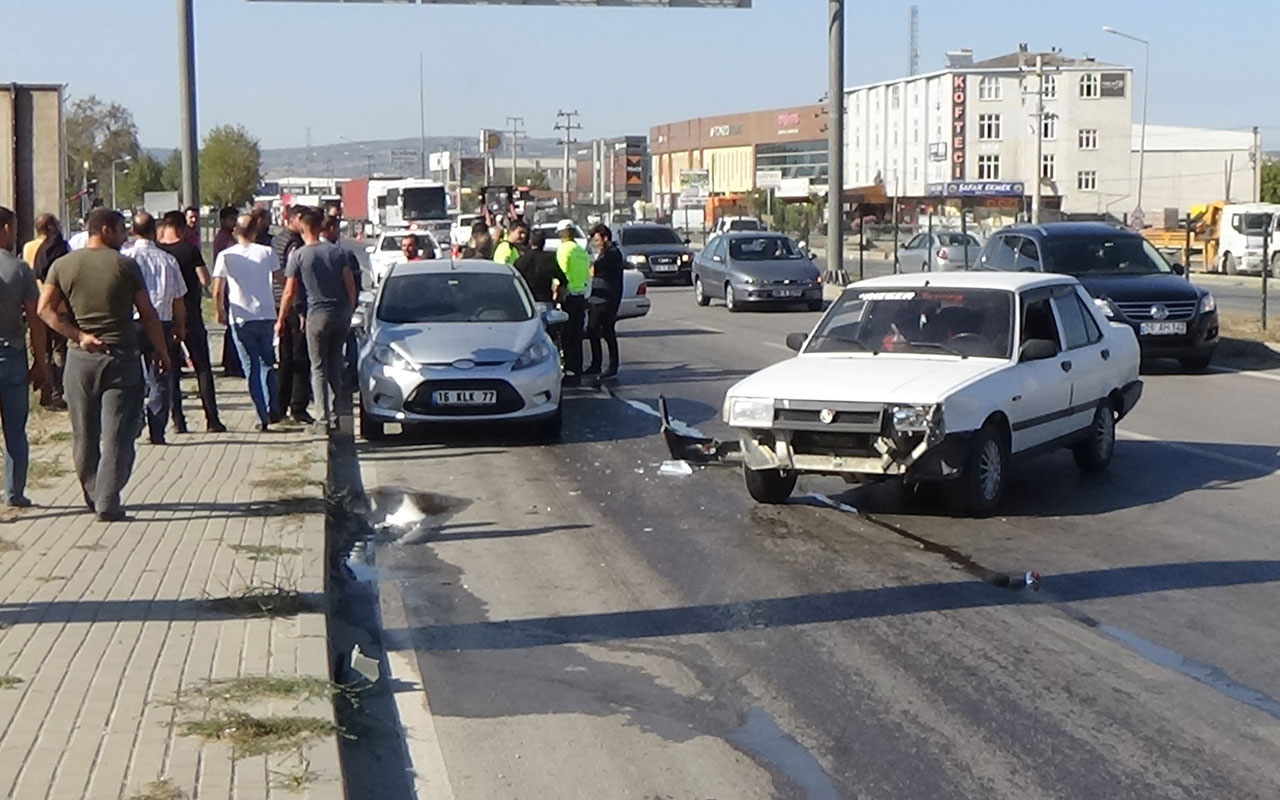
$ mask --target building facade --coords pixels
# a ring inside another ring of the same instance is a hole
[[[576,199],[578,203],[596,206],[624,208],[651,196],[649,143],[645,136],[625,136],[594,140],[581,144],[576,152]]]
[[[696,179],[710,195],[739,195],[758,189],[771,189],[782,195],[806,196],[826,189],[828,170],[828,155],[825,106],[815,105],[692,119],[653,127],[650,132],[652,200],[663,213],[676,207],[689,182]]]

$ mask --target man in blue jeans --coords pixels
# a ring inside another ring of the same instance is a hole
[[[4,469],[3,502],[10,507],[28,507],[32,503],[25,495],[29,450],[26,428],[29,406],[28,386],[44,387],[45,346],[47,338],[46,328],[37,315],[37,285],[32,269],[12,253],[16,238],[16,218],[12,210],[0,205],[0,419],[2,423],[4,444]],[[28,366],[25,338],[29,325],[34,359]]]
[[[276,312],[273,294],[273,274],[280,269],[279,261],[270,247],[256,243],[257,221],[246,213],[236,219],[233,231],[237,243],[222,250],[217,257],[213,271],[215,302],[219,323],[228,325],[248,381],[248,389],[259,419],[257,431],[267,432],[272,416],[281,412],[275,364],[274,331]]]
[[[337,429],[340,416],[350,412],[351,398],[343,373],[343,346],[349,332],[357,295],[353,275],[343,249],[319,238],[324,216],[318,208],[304,208],[298,216],[304,246],[292,252],[286,267],[286,283],[276,327],[277,335],[285,331],[287,310],[301,290],[305,289],[306,302],[304,327],[312,371],[313,392],[320,414],[319,423],[327,433]]]

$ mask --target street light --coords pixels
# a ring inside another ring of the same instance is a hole
[[[117,194],[116,187],[116,177],[117,173],[116,166],[123,163],[129,163],[131,159],[130,155],[114,160],[111,167],[111,176],[112,210],[118,210]],[[127,174],[128,169],[122,171]]]
[[[1141,213],[1142,205],[1145,164],[1145,151],[1147,120],[1147,102],[1150,80],[1150,44],[1148,40],[1122,32],[1110,26],[1103,26],[1102,31],[1143,44],[1145,52],[1143,105],[1140,141],[1140,155],[1136,210]]]

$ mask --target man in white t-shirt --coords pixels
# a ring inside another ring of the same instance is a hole
[[[250,214],[237,217],[234,235],[237,243],[221,251],[216,258],[213,274],[218,322],[229,326],[246,375],[250,395],[260,420],[257,430],[265,432],[270,424],[281,419],[275,363],[274,328],[276,309],[272,290],[273,274],[280,269],[279,261],[271,248],[255,243],[256,223]]]

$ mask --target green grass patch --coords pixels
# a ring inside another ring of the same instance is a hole
[[[65,475],[70,471],[58,459],[32,458],[29,463],[28,470],[28,486],[37,487],[46,485],[50,482]]]
[[[253,561],[264,561],[288,555],[296,555],[302,552],[301,548],[284,547],[272,545],[249,545],[237,544],[230,545],[231,549]]]
[[[16,676],[6,674],[4,675],[0,675],[0,690],[14,688],[23,683],[23,679]]]
[[[218,612],[243,617],[291,617],[301,613],[320,611],[319,605],[311,596],[303,594],[294,589],[277,586],[251,586],[236,594],[212,599],[205,602],[211,609]]]
[[[186,800],[188,795],[182,790],[166,778],[148,783],[141,792],[129,796],[126,800]]]
[[[211,681],[197,692],[207,699],[236,703],[249,702],[265,698],[285,698],[300,701],[330,697],[343,691],[343,687],[321,678],[305,676],[252,676],[225,680]]]
[[[48,440],[52,442],[63,443],[72,441],[73,435],[71,431],[56,431],[48,435]]]
[[[181,734],[211,740],[228,742],[232,747],[234,758],[243,758],[292,751],[315,739],[339,734],[339,729],[330,721],[315,717],[291,716],[272,716],[260,717],[237,711],[230,711],[212,715],[203,719],[184,723],[180,729]]]

